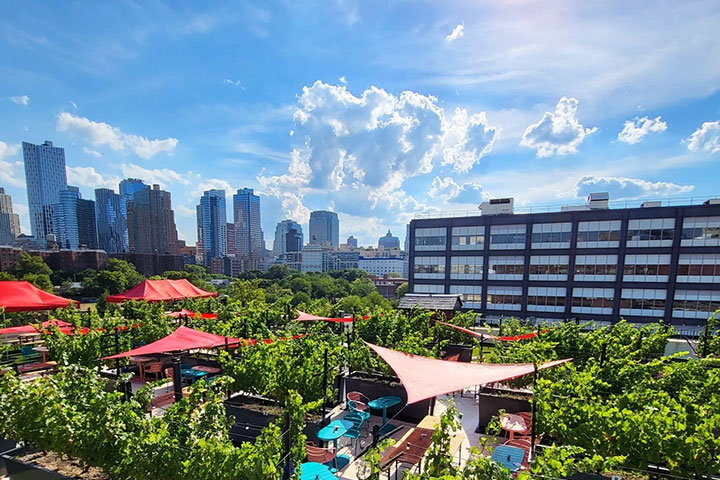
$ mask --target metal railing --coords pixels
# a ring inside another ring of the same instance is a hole
[[[709,196],[689,197],[652,198],[633,200],[619,200],[607,202],[610,209],[616,209],[639,208],[644,202],[660,202],[660,206],[664,207],[681,206],[696,206],[701,205],[708,200],[720,199],[720,195]],[[445,211],[429,211],[416,213],[414,219],[425,219],[448,218],[482,216],[482,212],[478,209],[473,210]],[[551,204],[536,206],[519,206],[514,208],[513,214],[551,213],[562,211],[562,207],[579,207],[587,205],[581,202],[576,204]]]

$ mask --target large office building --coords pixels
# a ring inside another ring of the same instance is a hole
[[[12,199],[10,195],[5,193],[4,188],[0,187],[0,245],[14,245],[16,238],[21,234],[19,218],[19,215],[13,212]]]
[[[385,236],[379,238],[378,243],[378,248],[381,249],[394,249],[392,248],[399,249],[400,247],[400,242],[398,237],[392,236],[392,235],[389,229]]]
[[[174,214],[171,204],[171,196],[169,192],[161,190],[159,185],[153,185],[152,188],[140,190],[134,193],[127,205],[127,215],[129,246],[129,251],[135,253],[162,254],[178,254],[184,242],[178,241],[177,231],[174,219]]]
[[[339,249],[339,223],[337,213],[328,211],[313,211],[310,216],[309,225],[309,244],[328,245]]]
[[[227,256],[227,216],[226,209],[225,190],[213,189],[204,192],[196,208],[197,216],[197,220],[198,238],[202,238],[203,258],[206,265],[210,264],[211,259],[216,258],[222,258]]]
[[[60,200],[60,192],[66,190],[67,184],[67,179],[64,148],[54,147],[52,141],[45,141],[42,145],[37,145],[26,142],[22,142],[31,231],[38,245],[44,246],[47,235],[52,233],[53,205],[58,204]]]
[[[236,256],[244,260],[245,269],[257,269],[263,256],[264,250],[264,244],[263,233],[261,229],[260,204],[260,200],[259,196],[255,195],[253,189],[246,188],[238,189],[233,198],[233,217],[235,225],[235,242]]]
[[[283,220],[276,225],[275,236],[273,247],[273,256],[278,257],[290,252],[301,252],[303,245],[303,234],[301,225],[293,220]]]
[[[358,268],[378,277],[383,277],[384,275],[395,274],[402,276],[403,272],[403,266],[404,262],[403,258],[397,257],[379,257],[367,258],[360,256],[358,262]]]
[[[75,250],[79,248],[97,249],[97,238],[95,201],[83,199],[77,187],[67,186],[65,190],[60,192],[58,203],[52,205],[51,228],[61,249]]]
[[[662,202],[646,202],[637,208],[609,209],[607,194],[591,194],[586,205],[566,207],[557,212],[530,214],[513,214],[512,199],[492,200],[481,205],[482,214],[463,217],[414,219],[410,226],[410,292],[462,294],[465,308],[482,313],[488,319],[510,316],[555,321],[574,318],[612,324],[621,318],[638,323],[662,321],[684,331],[696,331],[720,304],[720,200],[709,200],[702,204],[685,206],[662,206]]]
[[[143,180],[134,178],[128,178],[122,180],[119,184],[119,193],[121,197],[121,213],[125,219],[126,225],[123,235],[123,251],[128,252],[130,249],[130,245],[129,232],[127,228],[127,211],[128,203],[133,197],[134,193],[144,190],[150,189],[150,186],[144,183]]]
[[[98,248],[105,250],[108,254],[113,253],[119,253],[127,250],[126,240],[127,236],[127,225],[125,201],[122,196],[116,193],[111,189],[103,188],[95,189],[95,207],[98,241]]]

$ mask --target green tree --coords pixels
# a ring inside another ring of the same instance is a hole
[[[352,295],[356,295],[361,297],[365,297],[376,290],[375,286],[371,280],[365,277],[363,278],[358,278],[352,281],[350,287],[350,291]]]
[[[53,285],[50,279],[50,275],[45,274],[26,273],[22,278],[22,280],[32,283],[35,286],[39,288],[48,292],[52,293],[53,289]]]
[[[2,271],[1,273],[0,271],[0,281],[13,281],[17,279],[14,276],[7,272]]]
[[[40,256],[31,255],[23,251],[17,268],[14,274],[18,277],[22,277],[27,274],[46,275],[49,277],[52,275],[52,271]]]
[[[407,282],[404,282],[397,287],[396,292],[396,296],[397,298],[401,298],[404,296],[408,293],[409,286]]]
[[[123,273],[127,283],[127,288],[131,288],[136,286],[142,282],[145,279],[143,275],[138,272],[133,264],[123,260],[113,258],[109,259],[105,270]]]

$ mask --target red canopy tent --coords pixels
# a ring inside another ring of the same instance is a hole
[[[187,317],[194,318],[211,319],[215,319],[218,317],[217,314],[209,313],[196,312],[184,308],[179,311],[167,313],[166,315],[175,318]]]
[[[532,363],[518,364],[479,364],[451,362],[400,352],[365,342],[368,346],[378,354],[393,370],[400,379],[407,393],[407,405],[440,395],[460,390],[473,385],[481,385],[514,379],[534,372],[535,367]],[[536,366],[539,370],[544,369],[570,361],[572,359],[563,359]]]
[[[0,308],[4,307],[6,312],[18,312],[29,311],[50,310],[68,307],[73,301],[78,308],[79,302],[54,295],[38,288],[26,281],[0,281]]]
[[[161,339],[146,345],[133,349],[129,351],[106,357],[104,359],[110,359],[134,356],[158,354],[165,353],[203,348],[212,348],[227,345],[238,345],[242,340],[236,338],[226,337],[192,329],[184,326],[180,326],[171,334]]]
[[[113,303],[121,303],[127,300],[143,300],[151,302],[181,300],[191,298],[200,298],[217,297],[217,293],[205,291],[197,287],[185,279],[173,280],[162,279],[164,280],[146,280],[137,286],[121,294],[107,296],[105,301]]]
[[[10,327],[0,329],[0,335],[10,335],[30,333],[34,333],[38,331],[33,325],[22,325],[24,326]],[[42,328],[45,330],[52,327],[56,325],[62,329],[72,326],[68,323],[60,320],[53,319],[42,322]]]

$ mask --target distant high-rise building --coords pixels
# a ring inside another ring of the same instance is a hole
[[[59,202],[52,206],[52,231],[61,249],[77,249],[81,246],[93,249],[97,248],[97,241],[95,207],[95,202],[83,199],[77,187],[69,186],[60,193]]]
[[[303,234],[301,225],[295,221],[287,219],[282,221],[277,224],[275,232],[275,238],[273,246],[273,255],[277,257],[289,252],[298,252],[302,250],[303,242]]]
[[[400,246],[400,242],[398,237],[392,236],[392,235],[389,229],[385,236],[379,238],[378,243],[378,248],[386,249],[399,248]]]
[[[128,203],[132,198],[135,193],[146,189],[150,189],[150,186],[144,183],[143,180],[134,178],[129,178],[122,180],[119,184],[119,193],[122,199],[121,206],[121,213],[125,220],[126,227],[123,233],[123,251],[130,251],[130,244],[129,235],[127,227],[127,207]]]
[[[309,224],[310,230],[310,236],[309,243],[312,244],[328,245],[339,248],[339,223],[337,213],[328,211],[311,211]]]
[[[236,238],[235,228],[235,224],[229,222],[225,225],[227,225],[227,255],[232,256],[236,255],[236,248],[235,244]]]
[[[258,269],[263,255],[264,247],[263,234],[261,229],[260,206],[260,201],[259,196],[255,195],[253,189],[246,188],[237,190],[237,192],[233,197],[233,208],[236,240],[235,241],[236,255],[244,259],[246,268],[249,269]]]
[[[358,248],[358,242],[356,238],[352,235],[348,237],[346,243],[349,248],[354,248],[354,249]]]
[[[40,245],[45,245],[45,236],[52,233],[52,206],[60,201],[60,192],[67,189],[67,179],[64,148],[54,147],[52,141],[46,141],[41,145],[37,145],[26,142],[22,142],[30,220],[32,234]]]
[[[0,187],[0,245],[14,245],[16,237],[22,232],[20,230],[19,215],[13,212],[11,195],[5,193],[4,188]]]
[[[143,189],[134,193],[132,198],[127,205],[127,215],[129,242],[130,251],[136,253],[156,253],[163,254],[170,253],[174,254],[178,253],[182,242],[179,242],[171,202],[171,194],[160,189],[159,185],[153,185],[151,189]]]
[[[209,265],[210,260],[214,258],[221,258],[227,256],[227,220],[225,194],[224,190],[213,189],[204,192],[200,200],[200,204],[196,207],[198,231],[198,238],[202,238],[204,264]]]
[[[104,250],[108,253],[119,253],[127,250],[125,239],[127,235],[126,209],[124,200],[122,196],[116,193],[111,189],[103,188],[95,189],[95,207],[98,241],[98,248]]]

